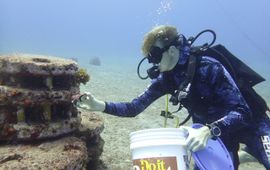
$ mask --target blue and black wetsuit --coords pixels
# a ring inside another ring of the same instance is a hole
[[[240,142],[245,143],[251,151],[265,167],[270,168],[269,159],[270,151],[268,154],[264,143],[270,136],[270,123],[268,118],[263,118],[255,120],[252,119],[251,111],[232,78],[220,62],[208,57],[202,57],[199,62],[190,91],[187,98],[182,103],[192,116],[193,122],[205,124],[215,123],[221,130],[221,138],[229,151],[232,154],[235,166],[235,169],[237,169],[239,162],[237,154]],[[133,117],[139,114],[158,98],[166,94],[173,94],[175,90],[177,90],[181,82],[185,79],[184,66],[179,63],[174,69],[168,72],[161,73],[159,77],[153,80],[150,86],[141,95],[129,102],[118,103],[106,102],[106,107],[104,112],[114,115],[128,117]],[[270,144],[268,146],[270,150]]]

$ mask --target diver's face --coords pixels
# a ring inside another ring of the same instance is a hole
[[[179,50],[174,46],[170,46],[168,50],[162,53],[162,57],[160,63],[158,67],[160,71],[160,72],[164,72],[172,70],[176,65],[179,59]]]
[[[164,47],[163,42],[159,40],[155,42],[152,48],[151,48],[147,57],[149,63],[152,63],[157,66],[160,72],[164,72],[169,71],[173,69],[177,63],[179,59],[179,50],[174,46],[172,46]]]

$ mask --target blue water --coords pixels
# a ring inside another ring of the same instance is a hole
[[[88,60],[93,57],[100,57],[104,65],[108,67],[118,67],[130,69],[136,71],[136,66],[141,58],[141,44],[144,34],[156,25],[165,24],[173,25],[177,27],[179,31],[188,37],[193,36],[204,29],[213,29],[217,34],[217,39],[216,43],[222,43],[241,59],[269,80],[269,78],[270,48],[270,24],[268,21],[270,17],[270,1],[266,0],[255,1],[237,0],[239,1],[229,0],[224,1],[218,0],[206,0],[202,1],[194,0],[138,0],[134,1],[116,0],[112,1],[100,0],[78,0],[74,1],[68,0],[45,0],[41,1],[31,0],[0,0],[0,54],[4,54],[17,52],[50,55],[67,58],[74,57],[78,58],[80,65],[87,67]],[[205,36],[201,42],[209,41],[209,37]]]
[[[270,105],[270,67],[270,21],[270,0],[264,0],[255,1],[249,0],[128,0],[4,0],[0,0],[0,54],[21,53],[26,53],[47,55],[68,58],[74,57],[78,59],[80,67],[84,67],[90,72],[91,78],[90,82],[81,86],[81,91],[91,91],[99,100],[118,101],[129,101],[141,93],[150,82],[140,80],[136,74],[136,67],[142,57],[141,46],[144,34],[156,25],[165,24],[176,26],[180,32],[188,37],[195,35],[204,29],[213,29],[217,35],[216,44],[220,43],[225,45],[233,53],[267,79],[267,81],[258,85],[258,90],[267,100]],[[164,100],[163,98],[153,104],[137,118],[120,119],[101,113],[105,120],[105,130],[102,137],[106,140],[102,159],[112,167],[120,167],[121,163],[129,165],[128,156],[129,149],[128,133],[137,129],[162,126],[163,120],[157,116],[164,107]],[[99,57],[101,61],[101,66],[88,65],[89,59]],[[209,37],[205,36],[200,42],[209,41]]]

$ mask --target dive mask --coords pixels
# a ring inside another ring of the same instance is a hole
[[[153,46],[150,50],[150,51],[147,56],[148,62],[151,63],[156,64],[160,63],[162,58],[162,54],[166,51],[167,51],[170,46],[164,48],[156,47],[158,46]]]

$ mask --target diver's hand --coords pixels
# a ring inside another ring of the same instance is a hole
[[[84,94],[79,96],[75,96],[74,101],[73,99],[73,103],[76,107],[90,111],[102,111],[102,113],[105,109],[105,102],[103,101],[101,101],[95,98],[91,93],[87,92],[85,93]]]
[[[182,129],[184,132],[188,133],[188,136],[185,141],[186,143],[187,149],[188,149],[193,152],[195,152],[197,151],[205,148],[207,143],[208,139],[212,137],[211,133],[208,127],[206,126],[204,126],[200,128],[196,129],[186,126],[181,126],[180,129]]]

